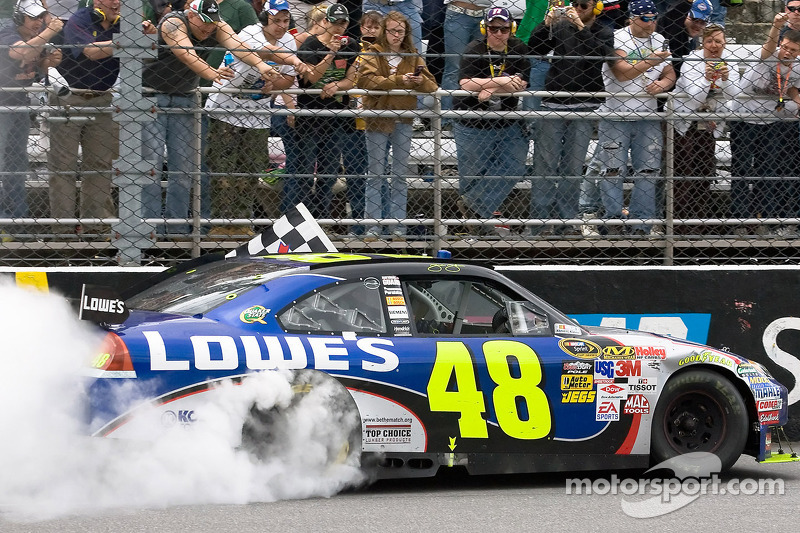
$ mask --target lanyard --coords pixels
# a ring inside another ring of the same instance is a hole
[[[779,61],[776,68],[777,72],[778,103],[775,110],[782,110],[784,107],[784,97],[788,90],[789,79],[791,72],[791,67],[786,74],[785,80],[782,78],[781,69],[781,64]]]
[[[493,78],[498,76],[502,76],[506,66],[505,58],[508,51],[508,47],[507,44],[502,54],[503,61],[499,68],[499,72],[495,73],[495,68],[493,63],[491,49],[487,46],[487,52],[489,59],[490,77]]]

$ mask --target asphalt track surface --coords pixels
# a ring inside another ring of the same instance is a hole
[[[800,510],[800,463],[760,465],[743,455],[731,471],[721,477],[721,489],[732,482],[743,488],[748,479],[783,479],[784,495],[701,494],[688,505],[654,518],[633,518],[622,511],[622,500],[640,501],[648,497],[604,494],[566,494],[566,479],[575,477],[582,478],[587,474],[508,475],[471,477],[453,469],[432,479],[382,481],[365,488],[348,491],[326,499],[293,500],[242,505],[193,505],[154,509],[124,509],[44,521],[18,522],[8,520],[8,507],[0,506],[0,533],[32,532],[200,532],[207,531],[266,532],[435,532],[513,532],[542,531],[553,527],[558,532],[624,531],[796,531]],[[615,472],[620,479],[638,479],[640,472]],[[589,475],[593,480],[610,479],[611,472]],[[667,508],[661,502],[653,508],[660,512]]]

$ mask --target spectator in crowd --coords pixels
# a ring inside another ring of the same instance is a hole
[[[777,46],[784,33],[790,29],[800,31],[800,0],[788,0],[785,4],[784,11],[777,13],[773,20],[773,25],[770,30],[770,37],[765,51],[766,57],[761,56],[763,60],[771,55],[770,50],[774,50]],[[773,30],[777,28],[777,31]]]
[[[142,7],[143,19],[143,31],[147,34],[153,34],[157,33],[157,27],[160,20],[167,14],[173,11],[182,11],[186,0],[142,0],[143,8]]]
[[[160,46],[157,59],[145,65],[143,76],[143,86],[154,89],[157,107],[165,112],[159,113],[155,121],[145,125],[143,158],[155,161],[155,168],[162,168],[163,150],[166,143],[169,174],[165,214],[167,218],[186,218],[189,214],[192,173],[198,170],[194,164],[194,146],[196,146],[195,119],[192,114],[181,110],[194,107],[194,100],[190,93],[197,88],[200,78],[220,82],[234,77],[234,72],[226,65],[215,69],[205,61],[212,48],[220,45],[228,48],[237,59],[256,68],[265,82],[265,90],[269,90],[274,79],[280,79],[278,70],[263,62],[258,54],[249,51],[246,43],[239,39],[230,26],[219,17],[219,7],[215,0],[192,0],[183,12],[174,12],[165,16],[159,24],[158,41]],[[162,217],[160,175],[155,175],[154,183],[144,187],[142,200],[146,218]],[[188,226],[171,228],[179,234],[188,234]]]
[[[529,43],[531,54],[545,56],[552,50],[554,54],[545,85],[547,91],[602,92],[604,88],[602,70],[603,58],[614,55],[614,34],[607,26],[595,23],[599,10],[595,0],[582,0],[567,8],[562,17],[551,11],[531,35]],[[531,218],[549,219],[554,205],[558,218],[568,219],[577,217],[580,181],[594,126],[594,120],[562,118],[542,120],[538,127],[534,153],[534,177],[531,183]],[[595,97],[545,97],[542,103],[543,110],[565,112],[586,112],[596,110],[604,99]],[[558,235],[580,235],[579,228],[564,226],[552,228]],[[559,56],[574,56],[571,59]]]
[[[444,24],[444,46],[445,58],[442,79],[442,89],[449,90],[459,90],[459,72],[462,56],[468,44],[481,38],[480,27],[488,8],[491,4],[490,0],[445,0],[446,10]],[[442,110],[448,110],[453,108],[453,98],[445,95],[442,99]],[[448,119],[444,119],[443,124],[449,126],[452,122]]]
[[[527,0],[525,12],[516,33],[516,37],[525,42],[529,42],[530,36],[532,32],[544,19],[549,10],[550,5],[549,0]],[[550,61],[543,57],[535,57],[539,54],[532,54],[531,60],[531,70],[528,89],[531,91],[539,91],[544,90],[546,77],[550,66]],[[539,110],[541,106],[541,97],[535,96],[523,98],[523,110],[528,111]],[[536,121],[528,120],[529,124],[534,125]],[[530,132],[534,133],[533,127]]]
[[[525,175],[525,163],[529,145],[521,118],[460,118],[453,126],[460,180],[459,187],[461,212],[467,218],[491,218],[517,183]],[[472,95],[454,98],[454,109],[474,111],[513,111],[517,109],[518,97],[501,95],[525,90],[529,77],[530,63],[526,56],[527,46],[512,35],[516,26],[507,9],[494,7],[488,10],[482,26],[485,37],[471,42],[464,51],[459,74],[461,90],[472,91]]]
[[[681,120],[675,123],[674,162],[674,217],[679,218],[709,218],[714,215],[709,178],[716,176],[716,164],[715,145],[722,128],[715,120],[699,120]],[[715,24],[708,24],[703,32],[701,49],[687,54],[681,75],[676,84],[675,93],[679,95],[675,100],[675,111],[681,113],[722,111],[734,96],[735,80],[730,66],[733,59],[725,50],[725,29]],[[707,234],[705,226],[676,225],[675,234]]]
[[[302,34],[311,30],[313,22],[312,13],[316,13],[318,15],[320,6],[326,9],[330,2],[328,1],[316,2],[312,0],[299,0],[290,6],[292,19],[294,23],[297,34]],[[299,48],[303,41],[297,43]]]
[[[329,6],[327,3],[321,3],[313,6],[313,7],[307,14],[305,18],[306,19],[305,26],[308,29],[302,32],[298,26],[298,31],[295,35],[296,45],[297,43],[298,49],[310,35],[319,35],[324,32],[323,23],[326,11]]]
[[[306,30],[302,31],[297,27],[295,27],[295,35],[294,35],[298,48],[311,35],[319,35],[324,32],[322,24],[325,18],[325,13],[330,4],[324,3],[313,5],[313,8],[309,11],[305,17],[305,24]]]
[[[44,46],[61,30],[63,23],[55,17],[47,17],[47,12],[40,0],[19,0],[9,20],[0,25],[0,87],[28,87],[41,77],[48,67],[57,65],[62,57],[58,49],[43,55]],[[29,169],[27,146],[31,123],[29,111],[0,111],[0,199],[0,218],[21,218],[29,216],[25,187],[26,174]],[[28,93],[4,91],[0,93],[0,106],[28,106],[30,101]]]
[[[671,55],[674,59],[673,66],[676,72],[676,77],[680,77],[682,62],[678,60],[698,48],[698,41],[704,29],[711,19],[712,15],[712,6],[710,0],[680,0],[677,4],[660,16],[657,22],[657,32],[667,40]]]
[[[339,172],[343,146],[352,125],[352,117],[325,116],[321,114],[314,116],[299,116],[296,121],[297,151],[296,177],[287,179],[284,186],[285,204],[291,206],[303,201],[316,218],[329,218],[331,214],[332,191]],[[300,89],[321,89],[320,93],[298,95],[298,105],[300,109],[327,110],[348,109],[350,96],[335,93],[353,88],[355,81],[354,63],[359,51],[359,45],[353,39],[341,38],[349,22],[348,10],[341,4],[331,4],[326,11],[326,16],[323,25],[325,32],[318,36],[311,36],[300,46],[299,55],[312,69],[300,81]]]
[[[603,6],[602,11],[597,18],[597,22],[607,26],[612,30],[616,30],[627,26],[629,21],[627,15],[629,2],[626,0],[609,0],[605,2],[601,2]]]
[[[412,119],[407,117],[389,117],[366,117],[367,144],[369,159],[369,175],[366,188],[365,213],[367,218],[402,220],[406,218],[408,165],[412,134]],[[411,25],[404,15],[392,10],[384,19],[376,42],[362,59],[363,63],[359,79],[359,87],[371,90],[389,91],[399,89],[410,89],[422,92],[433,92],[438,88],[422,57],[418,55],[411,37]],[[368,95],[364,97],[364,109],[397,110],[410,110],[416,108],[416,96]],[[406,227],[399,225],[390,225],[393,238],[405,238]],[[378,238],[381,233],[380,226],[374,226],[367,231],[367,237]],[[388,172],[388,156],[391,148],[391,176]]]
[[[93,108],[97,110],[81,110],[78,114],[89,119],[51,122],[50,129],[51,144],[48,159],[50,174],[49,193],[51,216],[55,218],[72,218],[76,216],[77,177],[80,147],[80,217],[105,218],[113,216],[111,167],[119,152],[119,124],[113,120],[110,110],[113,88],[119,73],[119,59],[114,56],[113,35],[119,32],[120,0],[95,0],[92,8],[79,8],[64,27],[64,45],[74,45],[64,49],[63,59],[57,69],[71,89],[67,95],[51,94],[51,103],[64,107]],[[75,227],[70,228],[60,225],[53,231],[73,233],[84,231],[90,233],[89,228]],[[98,226],[91,229],[105,232],[109,229]]]
[[[795,122],[787,120],[770,121],[766,119],[753,117],[733,123],[731,130],[732,174],[731,195],[731,214],[733,218],[776,217],[797,217],[796,185],[792,179],[784,180],[774,177],[797,177],[800,170],[798,163],[800,145]],[[766,114],[781,118],[795,118],[800,100],[797,89],[800,85],[800,63],[796,60],[800,52],[800,31],[786,30],[776,51],[774,34],[782,24],[783,20],[776,15],[770,35],[762,48],[762,57],[772,51],[768,58],[749,66],[742,78],[736,94],[759,97],[740,101],[738,112],[745,114]],[[783,237],[796,237],[796,227],[781,226],[776,229],[776,235]],[[738,235],[746,235],[750,230],[741,226],[735,230]]]
[[[410,24],[411,32],[411,37],[413,45],[418,52],[422,49],[422,0],[395,0],[391,1],[383,0],[363,0],[362,9],[363,12],[376,11],[385,17],[392,11],[396,11],[404,15]]]
[[[211,115],[208,161],[211,171],[222,175],[212,182],[212,217],[234,219],[253,218],[253,199],[261,199],[265,211],[272,217],[279,216],[276,203],[269,201],[274,194],[271,190],[265,196],[256,185],[259,176],[270,168],[269,148],[271,96],[267,93],[225,92],[230,89],[264,91],[266,85],[256,68],[234,58],[230,67],[234,72],[234,78],[223,80],[220,92],[210,94],[205,106],[207,110],[230,110],[234,112]],[[290,23],[289,3],[284,0],[271,0],[259,16],[260,23],[245,27],[238,35],[239,39],[262,56],[269,59],[268,63],[281,73],[271,84],[271,90],[286,90],[295,83],[296,69],[305,72],[309,69],[296,56],[296,46],[293,36],[287,33]],[[252,234],[251,228],[239,225],[217,227],[208,233],[212,236],[246,236]],[[288,101],[292,102],[291,96],[286,95]],[[292,142],[285,142],[290,148]]]
[[[623,177],[626,173],[629,150],[633,171],[634,184],[628,211],[630,218],[651,219],[656,216],[656,185],[661,173],[661,154],[663,139],[660,121],[639,119],[634,115],[626,118],[605,119],[600,122],[598,133],[599,147],[586,175],[592,177],[600,176],[601,196],[606,218],[618,219],[624,216]],[[656,111],[657,101],[655,96],[672,88],[675,82],[675,71],[668,61],[670,53],[664,49],[665,39],[655,31],[657,12],[652,0],[632,0],[629,4],[630,26],[615,31],[615,54],[618,58],[604,65],[603,70],[606,91],[618,94],[607,98],[599,110],[608,112],[631,113],[651,113]],[[652,229],[649,224],[641,223],[629,228],[611,225],[607,228],[609,233],[619,233],[625,230],[635,235],[648,235]],[[627,96],[645,92],[650,96]]]
[[[356,117],[353,122],[353,127],[348,135],[348,139],[343,149],[343,162],[344,172],[347,177],[347,193],[351,218],[358,219],[364,218],[365,208],[365,198],[366,176],[368,169],[368,162],[366,132],[366,126],[364,118]],[[361,39],[360,45],[362,54],[375,42],[380,31],[383,15],[376,11],[368,11],[363,14],[359,23]],[[350,107],[354,109],[363,109],[363,98],[359,96],[353,96],[350,100]],[[359,55],[354,64],[357,84],[363,62],[363,55]],[[353,235],[360,235],[364,233],[364,225],[357,224],[350,227],[349,233]]]

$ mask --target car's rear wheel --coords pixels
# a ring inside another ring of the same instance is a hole
[[[316,371],[301,370],[295,373],[291,382],[293,393],[291,403],[286,407],[275,406],[265,409],[252,405],[242,428],[242,447],[260,460],[267,460],[284,456],[298,446],[308,446],[314,450],[316,458],[321,465],[346,464],[357,466],[361,451],[361,421],[355,402],[345,387],[331,377]]]
[[[656,408],[654,415],[652,434],[651,459],[656,464],[676,456],[693,452],[709,452],[717,455],[724,469],[731,467],[742,453],[747,439],[748,419],[746,407],[742,396],[730,381],[716,372],[698,369],[678,374],[668,381]]]

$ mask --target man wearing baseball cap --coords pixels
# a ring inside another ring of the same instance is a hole
[[[491,218],[505,200],[515,185],[525,174],[525,163],[529,146],[522,119],[491,116],[498,111],[513,111],[517,109],[519,97],[499,95],[522,91],[527,87],[530,71],[527,46],[513,35],[516,25],[507,8],[493,7],[487,11],[482,27],[483,37],[468,44],[462,57],[459,71],[460,89],[473,92],[470,96],[454,97],[453,109],[457,110],[482,111],[487,113],[487,117],[458,119],[452,127],[456,146],[461,196],[459,206],[464,218]],[[494,232],[498,237],[505,228],[486,228],[483,233]]]
[[[59,19],[51,18],[45,23],[47,12],[40,0],[21,0],[15,7],[12,17],[13,22],[0,25],[0,87],[28,87],[41,78],[48,67],[56,65],[61,58],[61,52],[57,49],[52,53],[42,55],[45,46],[61,29],[62,23]],[[29,163],[27,145],[31,122],[29,112],[0,112],[0,218],[21,218],[29,216],[25,190],[25,181]],[[0,91],[0,106],[30,106],[29,93],[22,92]]]
[[[183,12],[171,12],[159,22],[157,59],[145,65],[143,72],[143,86],[154,90],[157,107],[162,110],[193,108],[194,102],[191,93],[196,89],[201,78],[217,82],[234,77],[234,73],[228,66],[214,67],[207,62],[210,51],[215,47],[225,47],[238,59],[255,68],[267,86],[271,86],[274,77],[278,76],[277,70],[263,62],[257,53],[248,51],[250,47],[238,37],[229,24],[219,18],[219,6],[215,0],[193,0],[186,4]],[[194,167],[194,118],[191,113],[175,112],[159,113],[155,121],[145,124],[144,157],[153,161],[155,169],[162,168],[164,147],[166,143],[169,173],[166,206],[162,213],[159,172],[153,174],[153,183],[145,186],[142,197],[145,217],[150,218],[175,218],[186,219],[190,214],[190,191],[192,187],[192,174],[200,170]],[[169,228],[182,236],[188,234],[188,225]]]
[[[670,52],[663,50],[666,39],[655,31],[657,10],[652,0],[632,0],[629,4],[630,25],[614,32],[616,58],[603,65],[605,89],[612,94],[600,108],[599,112],[626,113],[623,117],[601,120],[598,131],[598,146],[586,176],[599,180],[602,201],[607,219],[622,219],[624,209],[623,178],[627,169],[629,151],[635,180],[628,211],[632,219],[651,219],[657,217],[656,200],[656,185],[660,178],[663,138],[660,121],[654,120],[638,119],[635,113],[652,113],[657,111],[656,95],[671,90],[676,80],[674,69],[669,62]],[[629,227],[611,224],[606,227],[610,235],[627,233],[637,236],[648,236],[652,227],[644,222]],[[648,96],[627,96],[646,92]]]
[[[672,62],[678,78],[682,63],[681,59],[699,47],[699,38],[707,25],[711,21],[713,10],[710,0],[682,0],[677,4],[659,17],[656,31],[668,41],[671,56],[677,60]]]
[[[307,204],[316,218],[331,218],[332,187],[336,181],[344,144],[350,132],[353,117],[325,116],[297,116],[295,129],[297,144],[295,169],[299,177],[285,177],[282,205],[288,207],[300,202]],[[299,81],[300,89],[316,89],[322,92],[311,94],[305,93],[298,96],[298,108],[331,110],[349,108],[349,96],[335,93],[354,88],[356,71],[354,64],[361,47],[356,41],[345,36],[349,21],[349,12],[343,4],[335,3],[328,7],[322,22],[323,34],[309,36],[302,44],[298,52],[301,59],[312,68]],[[316,168],[317,178],[313,180]]]

